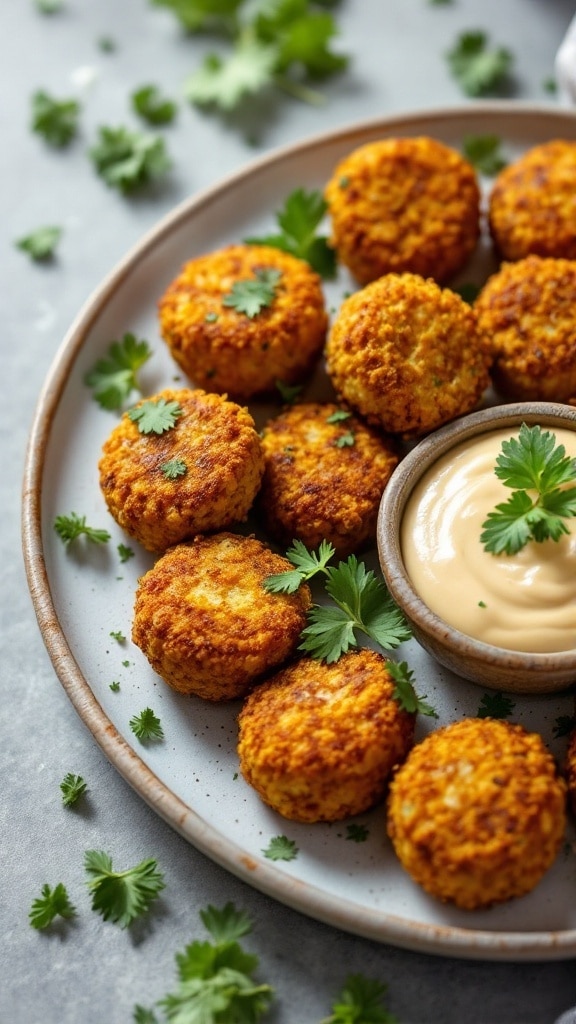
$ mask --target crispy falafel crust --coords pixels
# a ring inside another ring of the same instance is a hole
[[[174,358],[189,379],[206,390],[244,399],[274,391],[278,381],[291,385],[299,383],[310,373],[321,354],[327,327],[327,317],[320,277],[306,262],[272,247],[238,244],[188,261],[158,301],[161,333]],[[272,268],[282,273],[273,301],[252,318],[222,303],[236,282],[254,279],[255,271]]]
[[[244,695],[259,677],[275,668],[288,658],[297,646],[311,600],[309,588],[304,584],[292,595],[268,593],[262,585],[267,576],[292,569],[291,564],[255,538],[223,532],[172,548],[140,579],[136,595],[131,639],[143,652],[156,672],[175,690],[213,701],[229,700]]]
[[[296,538],[310,548],[317,548],[323,539],[332,542],[338,557],[345,557],[374,538],[379,505],[383,490],[400,458],[392,441],[334,403],[304,403],[288,409],[267,423],[262,434],[265,469],[257,506],[267,532],[285,547]]]
[[[126,412],[104,444],[99,464],[100,486],[110,512],[123,529],[150,551],[159,552],[200,532],[219,530],[245,519],[260,486],[264,465],[263,452],[253,419],[247,410],[221,396],[190,389],[165,389],[147,401],[176,401],[182,411],[173,428],[161,434],[142,434]],[[161,468],[176,458],[185,464],[185,474],[170,478]]]
[[[481,331],[491,338],[495,358],[491,373],[497,390],[507,397],[524,400],[566,401],[576,394],[576,260],[546,258],[532,255],[516,262],[504,263],[498,272],[490,277],[474,303]]]
[[[333,323],[326,345],[327,369],[338,395],[371,423],[390,433],[407,438],[421,435],[473,409],[490,382],[489,371],[492,355],[489,342],[478,329],[475,312],[459,295],[415,274],[388,274],[345,299]]]
[[[361,284],[366,284],[389,272],[412,272],[446,283],[464,266],[476,246],[480,232],[479,210],[480,194],[474,168],[455,150],[429,137],[386,139],[359,147],[338,164],[325,190],[332,224],[332,242],[340,259]]]
[[[403,710],[393,696],[395,684],[386,667],[386,660],[374,651],[350,651],[331,665],[307,657],[295,662],[261,685],[249,695],[240,712],[238,749],[242,774],[263,800],[285,818],[302,822],[334,821],[363,812],[383,798],[388,778],[394,766],[404,759],[413,742],[415,716]]]
[[[495,179],[489,199],[489,227],[495,247],[501,258],[507,260],[518,260],[532,253],[546,257],[562,257],[576,260],[576,141],[553,140],[529,149],[518,160],[504,168]]]
[[[541,737],[519,726],[500,720],[475,718],[455,722],[432,733],[414,747],[391,781],[388,803],[388,833],[403,867],[429,894],[464,909],[479,909],[522,895],[532,890],[551,866],[562,844],[566,822],[566,785]]]
[[[576,728],[573,728],[569,734],[564,766],[564,772],[567,783],[569,800],[573,815],[576,815]]]

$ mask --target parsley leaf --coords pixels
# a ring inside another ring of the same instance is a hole
[[[58,148],[65,148],[77,134],[80,111],[80,104],[73,99],[56,100],[43,90],[37,90],[32,97],[32,118],[31,127],[34,132],[42,136],[49,145]]]
[[[54,528],[65,544],[68,544],[81,535],[85,535],[90,542],[97,543],[105,543],[109,540],[111,535],[106,530],[102,529],[93,528],[87,525],[85,516],[80,517],[74,511],[67,516],[63,515],[57,516],[54,523]]]
[[[151,358],[152,352],[147,340],[137,340],[132,333],[125,333],[121,341],[113,341],[110,345],[106,356],[98,360],[93,367],[85,376],[84,383],[93,389],[95,399],[103,409],[113,410],[118,409],[133,390],[138,390],[137,371]]]
[[[97,172],[109,186],[119,189],[123,194],[128,194],[164,175],[171,168],[171,161],[167,154],[165,144],[162,138],[149,134],[130,130],[123,127],[102,126],[99,130],[97,143],[88,151]]]
[[[151,0],[155,5],[170,8],[186,30],[193,32],[204,30],[224,30],[228,32],[233,31],[236,25],[235,14],[245,0]]]
[[[328,562],[335,552],[334,546],[325,540],[319,545],[318,553],[310,552],[300,540],[294,540],[292,547],[288,549],[285,556],[295,567],[294,571],[289,570],[278,574],[272,574],[265,579],[263,588],[272,593],[294,593],[302,583],[310,579],[317,573],[324,570]]]
[[[163,739],[164,734],[160,719],[159,719],[151,708],[147,707],[131,719],[129,723],[131,729],[138,739],[142,741]]]
[[[279,835],[271,839],[267,848],[262,851],[265,857],[271,860],[276,861],[280,860],[287,861],[295,859],[299,851],[294,840],[291,840],[284,835]]]
[[[354,446],[355,442],[355,437],[353,431],[349,431],[339,436],[334,442],[334,446],[341,448],[344,447],[349,447]]]
[[[283,207],[276,214],[276,221],[282,233],[244,239],[249,244],[260,244],[272,246],[307,261],[323,278],[334,278],[336,271],[336,251],[329,245],[327,237],[317,235],[316,230],[327,211],[327,204],[320,191],[307,191],[299,187],[288,196]]]
[[[225,59],[215,53],[211,53],[206,56],[200,69],[187,79],[185,86],[185,96],[191,102],[200,106],[214,105],[223,111],[228,112],[235,108],[245,96],[257,93],[270,83],[277,60],[277,52],[276,47],[264,44],[250,35],[240,38],[230,56]]]
[[[256,1024],[268,1009],[273,992],[271,986],[256,983],[253,977],[259,958],[246,952],[238,940],[252,929],[250,920],[243,912],[239,912],[229,902],[221,911],[209,906],[200,916],[215,942],[196,941],[187,946],[183,953],[176,954],[179,982],[177,990],[161,1000],[159,1005],[164,1009],[167,1020],[180,1024],[214,1024],[218,1021],[235,1021],[239,1024]]]
[[[33,260],[38,261],[48,260],[53,257],[57,246],[62,234],[62,228],[55,226],[47,226],[38,229],[16,241],[16,247],[27,253]]]
[[[516,703],[509,697],[500,692],[489,693],[484,694],[480,703],[477,713],[477,718],[496,718],[501,719],[509,717],[512,713]]]
[[[474,135],[467,136],[463,139],[462,150],[465,157],[479,172],[489,176],[494,176],[506,166],[506,162],[501,153],[501,139],[496,135]]]
[[[120,560],[123,563],[127,562],[132,556],[133,558],[135,554],[133,549],[121,543],[117,545],[117,549]]]
[[[129,926],[135,918],[146,912],[164,887],[163,875],[158,869],[157,860],[150,858],[142,861],[134,867],[121,871],[114,871],[110,856],[102,851],[90,850],[85,853],[84,867],[90,878],[87,884],[92,896],[92,909],[100,913],[104,920],[109,920],[123,928]]]
[[[152,84],[148,84],[140,87],[132,93],[131,100],[134,111],[142,118],[150,124],[155,125],[164,125],[172,122],[176,116],[177,106],[175,102],[163,96],[157,86]]]
[[[495,473],[507,487],[516,488],[506,502],[498,504],[495,510],[490,512],[482,525],[481,541],[486,551],[496,554],[515,554],[531,540],[542,542],[550,539],[556,541],[569,531],[563,519],[576,516],[576,486],[566,487],[562,485],[576,483],[576,460],[567,456],[563,445],[556,445],[555,435],[537,425],[529,427],[523,422],[518,437],[503,442],[496,463]]]
[[[358,843],[365,842],[369,837],[370,833],[368,827],[362,824],[353,823],[346,825],[346,840]]]
[[[348,977],[337,1002],[332,1005],[332,1014],[321,1023],[324,1024],[398,1024],[398,1019],[386,1010],[382,1001],[387,991],[387,986],[376,980],[357,974]]]
[[[64,806],[72,806],[82,796],[87,792],[87,785],[82,776],[68,773],[64,778],[60,784],[60,788],[62,792],[62,799]]]
[[[222,298],[223,306],[235,308],[238,313],[243,313],[250,318],[254,318],[262,309],[270,306],[276,297],[277,287],[282,276],[282,271],[271,268],[258,268],[253,279],[247,279],[234,282],[231,291]]]
[[[158,1024],[158,1019],[152,1010],[138,1004],[134,1006],[133,1013],[133,1020],[134,1024]]]
[[[178,418],[182,415],[183,410],[175,400],[167,402],[163,397],[156,400],[147,400],[129,410],[127,414],[132,421],[137,423],[140,432],[146,434],[152,433],[161,434],[173,428]]]
[[[67,920],[74,917],[76,912],[75,908],[70,901],[65,886],[59,882],[52,890],[48,884],[42,885],[41,896],[33,901],[29,915],[30,924],[35,928],[40,930],[48,927],[58,915]]]
[[[513,57],[510,51],[503,47],[490,48],[488,36],[483,31],[469,31],[461,34],[447,55],[448,63],[453,76],[457,81],[466,95],[473,97],[494,93],[505,81],[513,63]]]
[[[174,480],[186,474],[187,470],[187,465],[182,459],[174,458],[162,464],[160,468],[166,479]]]
[[[388,671],[396,683],[393,693],[394,698],[403,709],[412,714],[418,712],[430,717],[438,718],[438,714],[432,706],[416,694],[413,683],[413,671],[409,669],[406,662],[396,663],[389,660],[387,664]]]

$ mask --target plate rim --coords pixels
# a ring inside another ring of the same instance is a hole
[[[55,672],[72,704],[109,761],[138,794],[164,821],[207,857],[253,887],[305,915],[352,934],[418,952],[471,959],[540,961],[566,959],[576,955],[576,929],[540,932],[490,931],[411,921],[383,911],[362,907],[342,897],[335,908],[333,897],[313,885],[291,877],[256,859],[233,840],[224,841],[219,833],[164,784],[120,734],[99,703],[75,659],[57,615],[45,561],[41,526],[44,462],[54,420],[67,380],[92,326],[109,299],[148,253],[189,217],[235,187],[241,180],[269,170],[289,158],[332,143],[358,138],[374,132],[410,131],[412,125],[434,120],[453,121],[469,114],[471,123],[490,114],[521,120],[545,116],[558,123],[576,122],[576,111],[544,103],[492,100],[374,117],[322,132],[271,150],[176,204],[137,240],[89,295],[72,322],[54,356],[37,399],[26,446],[21,497],[21,534],[26,578],[40,632]]]

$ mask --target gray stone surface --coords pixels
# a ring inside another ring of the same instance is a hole
[[[182,105],[176,125],[166,132],[175,167],[167,187],[131,202],[113,193],[96,177],[85,155],[98,124],[126,122],[128,92],[150,80],[176,96],[204,41],[184,38],[170,13],[143,0],[67,0],[61,13],[43,17],[31,0],[2,0],[0,7],[2,271],[0,343],[4,354],[1,413],[3,526],[0,535],[2,575],[0,749],[2,776],[0,851],[1,878],[0,1013],[1,1024],[123,1024],[131,1020],[134,1003],[149,1006],[171,989],[175,976],[174,953],[202,934],[197,912],[207,904],[231,900],[248,911],[256,925],[248,944],[261,956],[260,975],[275,986],[278,1000],[269,1020],[282,1024],[314,1024],[324,1018],[347,973],[359,971],[388,983],[390,1008],[404,1024],[550,1024],[576,1002],[576,978],[574,962],[528,964],[475,962],[424,955],[380,945],[315,922],[253,890],[199,854],[149,809],[109,764],[69,703],[45,652],[28,595],[20,551],[19,490],[27,436],[37,396],[52,359],[72,319],[104,275],[156,220],[176,203],[271,148],[370,116],[467,103],[448,73],[443,55],[459,31],[480,27],[516,54],[515,97],[550,103],[541,83],[552,74],[554,54],[573,13],[573,0],[459,0],[439,7],[422,0],[343,0],[337,9],[342,49],[354,55],[352,70],[326,86],[327,104],[322,110],[289,100],[262,112],[262,131],[254,148],[233,122],[226,123]],[[64,880],[74,894],[84,891],[83,852],[89,848],[110,850],[118,864],[130,864],[149,854],[157,857],[166,875],[166,891],[147,923],[127,933],[84,911],[65,932],[38,934],[27,924],[28,910],[43,883]],[[29,130],[31,93],[40,86],[59,96],[68,96],[88,68],[96,77],[83,94],[85,109],[81,139],[64,153],[52,152]],[[56,263],[36,266],[13,246],[14,239],[45,223],[62,224],[65,230]],[[68,771],[83,774],[91,791],[82,809],[63,813],[58,784]],[[117,40],[115,53],[101,53],[96,42],[103,35]]]

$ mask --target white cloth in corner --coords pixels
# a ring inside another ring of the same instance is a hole
[[[576,14],[570,24],[556,55],[555,62],[555,73],[558,90],[558,97],[561,104],[565,106],[576,104]]]

